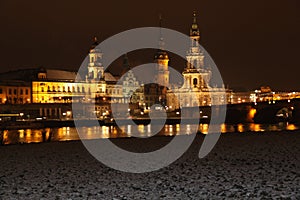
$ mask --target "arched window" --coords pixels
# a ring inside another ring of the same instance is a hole
[[[102,77],[102,73],[103,72],[99,71],[97,77],[98,75],[99,80],[100,79],[104,78]]]
[[[198,83],[198,79],[196,77],[195,79],[194,77],[193,82],[194,87],[196,87]]]
[[[56,86],[52,86],[52,91],[55,92],[56,92],[55,87]]]
[[[90,71],[92,72],[89,72],[89,78],[94,78],[94,71]]]

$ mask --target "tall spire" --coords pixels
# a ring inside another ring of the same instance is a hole
[[[197,24],[196,11],[193,11],[193,23],[196,24]]]
[[[160,59],[164,59],[168,60],[168,55],[166,51],[165,50],[164,45],[165,45],[162,34],[162,18],[160,13],[159,18],[159,25],[160,27],[159,40],[157,53],[156,53],[154,58],[155,60]]]
[[[161,29],[162,25],[162,16],[160,12],[159,17],[159,26]]]
[[[131,67],[129,63],[129,60],[126,52],[123,57],[123,69],[127,71],[131,69]]]
[[[160,29],[159,36],[159,49],[163,50],[164,48],[164,43],[162,33],[162,16],[163,15],[159,14],[159,25]]]
[[[99,44],[98,40],[96,36],[94,36],[93,39],[93,43],[90,49],[91,50],[96,48]]]
[[[193,21],[190,31],[190,36],[200,36],[200,32],[198,27],[197,20],[196,11],[194,11],[193,14]]]

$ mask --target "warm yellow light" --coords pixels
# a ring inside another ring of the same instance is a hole
[[[297,127],[293,124],[288,124],[286,128],[288,130],[292,131],[297,129]]]
[[[254,117],[256,113],[256,109],[255,108],[251,108],[248,115],[248,116],[251,121]]]
[[[221,126],[221,133],[226,133],[226,126],[227,125],[223,124]]]
[[[138,125],[138,130],[140,133],[144,133],[145,132],[144,127],[144,125]]]
[[[238,128],[237,126],[238,132],[244,132],[244,128],[242,124],[238,124]]]
[[[71,116],[72,112],[70,111],[68,111],[66,112],[67,116]]]

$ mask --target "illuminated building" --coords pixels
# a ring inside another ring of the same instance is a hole
[[[128,72],[123,72],[124,76],[118,81],[118,77],[113,76],[111,73],[104,71],[105,66],[103,66],[102,61],[104,55],[99,48],[96,48],[99,44],[96,37],[89,51],[86,73],[84,77],[80,77],[78,73],[64,70],[45,69],[43,68],[27,70],[29,75],[20,72],[19,79],[13,80],[22,80],[26,77],[24,81],[30,83],[28,90],[31,94],[29,98],[26,96],[20,98],[24,100],[30,99],[30,103],[60,103],[83,102],[90,102],[95,101],[97,105],[102,107],[95,110],[108,109],[109,103],[132,103],[148,107],[157,103],[168,106],[175,109],[179,107],[179,103],[183,106],[196,106],[211,105],[212,99],[219,96],[220,88],[216,88],[210,87],[209,83],[211,75],[211,70],[204,64],[204,56],[199,45],[200,33],[194,12],[193,21],[190,31],[191,44],[186,56],[187,64],[182,74],[185,82],[181,88],[177,88],[170,85],[169,80],[169,68],[168,70],[169,58],[168,54],[164,49],[164,43],[162,35],[160,33],[159,46],[158,50],[154,57],[157,72],[155,81],[159,84],[152,84],[142,85],[137,79],[131,69],[128,60],[127,55],[124,56],[123,70]],[[11,98],[12,102],[19,103],[12,100],[17,97],[11,96],[2,97],[2,103],[6,97]],[[225,99],[217,99],[217,102],[226,103]],[[180,101],[175,97],[173,93],[178,94]],[[77,75],[77,80],[75,81]]]
[[[123,64],[123,68],[124,72],[122,74],[121,80],[118,82],[122,83],[122,92],[124,100],[122,103],[144,103],[144,86],[141,84],[139,82],[136,77],[134,73],[131,69],[131,67],[128,60],[127,54],[124,55]]]
[[[95,37],[95,40],[91,48],[89,53],[88,72],[86,76],[83,80],[78,73],[61,70],[54,70],[50,69],[46,70],[42,68],[38,71],[37,79],[32,81],[32,103],[60,103],[83,102],[90,102],[94,100],[99,101],[104,101],[111,102],[111,99],[116,102],[122,102],[122,89],[121,85],[115,85],[117,81],[115,77],[109,72],[104,72],[104,68],[101,62],[102,54],[99,50],[95,49],[98,43]]]
[[[167,51],[165,51],[164,46],[164,42],[163,37],[161,31],[160,33],[159,40],[158,49],[155,55],[154,56],[154,61],[156,70],[156,74],[154,82],[158,84],[151,83],[153,84],[148,84],[144,86],[145,103],[146,107],[149,107],[155,104],[161,104],[162,106],[166,106],[167,102],[167,92],[169,85],[169,57]],[[160,28],[162,20],[160,16],[160,18]]]
[[[11,87],[12,93],[10,96],[10,89],[3,86],[0,102],[26,103],[28,102],[40,104],[66,103],[77,102],[81,103],[88,102],[96,102],[96,111],[100,113],[109,109],[110,103],[130,103],[139,105],[141,107],[147,108],[154,104],[160,104],[174,109],[179,108],[179,105],[188,107],[195,106],[209,106],[213,103],[222,104],[226,104],[225,97],[219,95],[224,91],[221,87],[210,87],[211,69],[205,63],[205,58],[199,44],[200,38],[200,31],[196,19],[196,15],[194,12],[192,25],[190,29],[190,47],[186,56],[187,64],[182,73],[184,82],[181,88],[176,87],[169,82],[169,68],[168,70],[169,58],[168,54],[164,49],[164,43],[162,35],[160,33],[159,46],[157,52],[154,56],[154,60],[156,68],[156,84],[149,84],[143,85],[136,77],[129,64],[127,55],[124,56],[123,71],[121,79],[104,70],[107,67],[102,65],[102,60],[106,53],[97,48],[98,42],[96,37],[89,51],[85,75],[70,71],[39,68],[34,69],[22,70],[0,74],[0,79],[7,78],[7,79],[24,81],[27,85],[26,87],[21,85],[17,86],[17,95],[14,94],[15,89]],[[178,94],[178,99],[174,94]],[[227,97],[227,100],[231,99]]]
[[[212,104],[226,104],[230,98],[230,91],[226,91],[226,97],[221,95],[224,91],[224,89],[220,87],[210,87],[211,69],[205,65],[203,53],[199,44],[200,38],[200,33],[196,18],[196,15],[194,11],[193,17],[193,21],[192,25],[190,29],[190,47],[188,51],[186,56],[187,64],[182,73],[184,82],[181,88],[175,86],[171,87],[167,94],[167,104],[169,108],[176,109],[183,107],[205,106],[209,106]]]
[[[0,104],[23,104],[30,103],[31,101],[31,88],[29,84],[25,82],[21,81],[6,81],[0,83]]]

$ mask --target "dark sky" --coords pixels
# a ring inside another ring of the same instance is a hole
[[[201,34],[201,44],[210,54],[219,68],[225,83],[233,87],[239,86],[251,89],[264,85],[268,85],[277,90],[300,90],[300,58],[299,54],[300,38],[300,0],[254,0],[250,1],[230,0],[225,1],[215,0],[173,1],[168,0],[152,1],[131,0],[123,1],[105,1],[101,0],[81,1],[61,0],[57,1],[19,0],[0,0],[0,39],[1,67],[0,72],[21,68],[40,66],[51,68],[61,68],[77,70],[87,53],[94,35],[98,35],[100,41],[115,34],[128,29],[146,26],[157,26],[159,12],[163,17],[163,26],[188,34],[193,10],[197,11]]]

